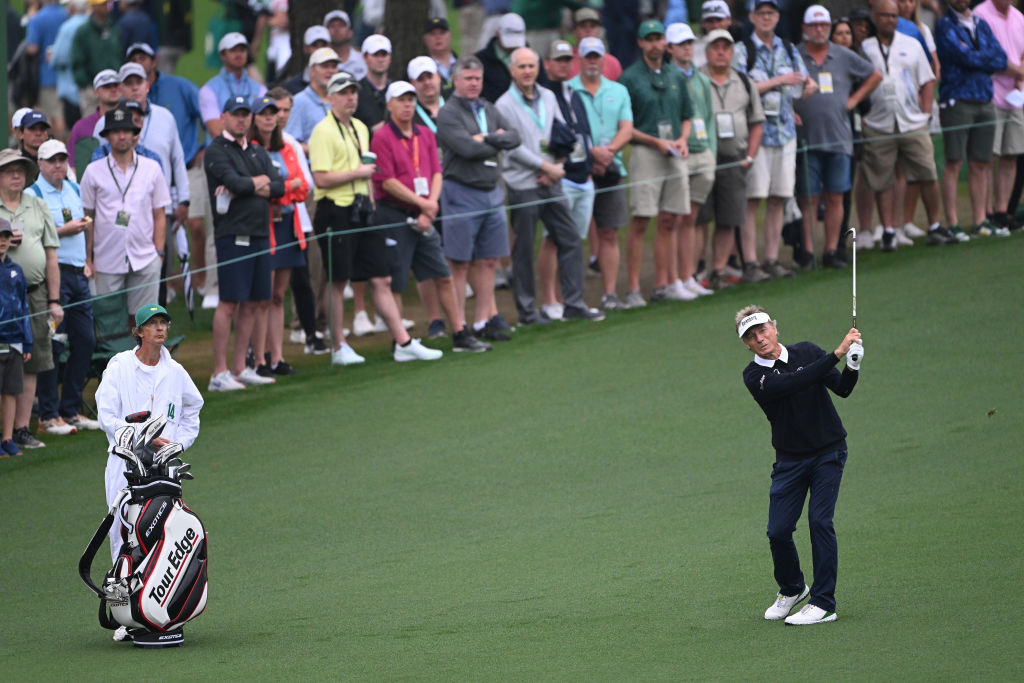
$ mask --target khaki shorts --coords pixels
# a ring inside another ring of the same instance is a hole
[[[705,204],[714,184],[716,171],[716,159],[710,150],[689,155],[688,164],[690,171],[689,182],[691,203],[701,205]]]
[[[769,197],[789,198],[794,196],[797,142],[794,138],[781,147],[769,147],[761,146],[747,175],[747,199],[761,199]]]
[[[190,201],[188,213],[188,218],[205,218],[208,222],[212,222],[212,218],[206,174],[202,164],[198,164],[187,170]]]
[[[916,130],[906,132],[898,136],[873,129],[866,125],[863,126],[864,150],[862,165],[865,180],[872,191],[881,191],[891,187],[895,180],[895,167],[898,162],[902,169],[908,183],[917,183],[935,181],[937,177],[932,140],[929,133],[928,124]]]
[[[29,361],[25,364],[24,372],[30,374],[36,374],[50,370],[54,368],[49,324],[50,316],[44,313],[40,315],[31,315],[30,323],[34,340]],[[45,281],[40,286],[27,294],[28,309],[30,314],[40,313],[48,310],[47,300],[48,296],[47,287]]]
[[[1019,109],[1007,110],[996,108],[993,154],[1000,156],[1016,156],[1024,154],[1024,110]]]
[[[45,87],[39,89],[38,102],[38,109],[44,113],[51,124],[55,121],[64,119],[64,112],[63,103],[57,93],[56,87]]]
[[[637,145],[632,148],[629,166],[629,179],[632,185],[629,204],[631,213],[635,216],[644,217],[652,217],[661,212],[683,215],[690,213],[690,202],[687,160],[675,157],[662,155],[657,149],[643,145]]]

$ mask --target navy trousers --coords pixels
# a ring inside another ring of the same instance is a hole
[[[809,491],[808,521],[812,550],[814,578],[808,602],[828,612],[836,612],[835,591],[837,576],[838,550],[833,518],[843,471],[848,451],[842,450],[801,461],[777,461],[773,467],[767,531],[774,565],[774,575],[782,595],[791,596],[801,593],[805,584],[793,535]]]
[[[82,413],[82,395],[95,344],[95,336],[90,292],[87,278],[81,273],[62,266],[61,271],[60,301],[64,309],[64,318],[57,332],[66,332],[68,336],[69,356],[63,367],[63,389],[58,400],[58,371],[59,359],[64,350],[64,344],[53,341],[54,369],[40,373],[37,378],[37,394],[39,401],[39,414],[41,419],[52,419],[56,417],[74,417]],[[34,343],[50,343],[48,339]]]

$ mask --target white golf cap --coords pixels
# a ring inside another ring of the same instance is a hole
[[[392,51],[392,45],[389,38],[380,34],[372,34],[365,39],[362,45],[361,52],[365,54],[373,55],[380,51],[384,51],[390,54]]]
[[[30,107],[24,107],[17,110],[13,115],[11,120],[12,128],[20,128],[23,117],[34,110]]]
[[[340,59],[336,52],[331,47],[322,47],[314,51],[310,56],[308,63],[309,66],[323,64],[332,61],[340,63]]]
[[[151,57],[155,57],[155,50],[148,43],[142,42],[137,42],[130,45],[127,49],[125,55],[126,59],[130,58],[135,52],[142,52]]]
[[[304,33],[304,45],[309,46],[318,41],[323,41],[330,44],[330,36],[329,31],[323,26],[317,24],[306,29]]]
[[[706,45],[710,45],[718,40],[725,40],[731,44],[734,44],[735,40],[729,31],[724,29],[716,29],[707,34],[706,39]]]
[[[229,50],[241,45],[249,46],[246,38],[243,34],[236,32],[229,32],[222,37],[218,45],[218,52]]]
[[[831,18],[829,10],[821,5],[811,5],[806,10],[803,17],[803,23],[805,24],[826,23],[831,24]]]
[[[407,69],[407,75],[410,80],[416,80],[424,73],[436,74],[438,71],[435,61],[429,56],[419,56],[410,60]]]
[[[340,10],[334,10],[327,13],[324,18],[323,24],[326,28],[331,20],[342,20],[347,26],[351,26],[351,21],[347,12]]]
[[[747,330],[755,326],[766,323],[771,323],[772,319],[767,313],[762,311],[747,316],[741,319],[737,329],[739,338],[742,338]]]
[[[93,85],[94,89],[98,89],[101,87],[108,85],[118,85],[120,82],[118,72],[112,69],[104,69],[96,74],[93,80]]]
[[[386,93],[386,102],[389,102],[393,99],[411,93],[415,95],[415,89],[409,82],[403,81],[394,81],[388,87]]]
[[[583,57],[595,54],[603,57],[606,53],[606,49],[603,41],[599,38],[591,36],[582,39],[579,44],[578,49],[578,54]]]
[[[513,13],[508,13],[503,15],[499,21],[497,32],[501,45],[506,48],[520,48],[526,46],[526,39],[525,34],[526,28],[524,19],[520,15]]]
[[[688,41],[695,40],[695,36],[690,26],[685,23],[679,22],[668,25],[666,29],[666,39],[668,44],[680,44]]]
[[[64,143],[56,139],[50,139],[41,144],[38,150],[37,155],[38,159],[44,160],[48,160],[59,154],[69,155],[67,149]]]
[[[707,0],[702,6],[701,19],[720,18],[731,18],[731,12],[727,3],[722,0]]]
[[[138,76],[144,80],[147,78],[145,70],[140,64],[133,62],[122,64],[118,72],[119,81],[122,83],[128,78],[132,76]]]
[[[331,77],[327,86],[327,95],[341,92],[350,87],[359,87],[358,82],[352,74],[344,71],[340,71]]]

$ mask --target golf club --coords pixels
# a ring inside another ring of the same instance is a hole
[[[857,237],[855,228],[851,228],[847,231],[852,235],[852,246],[851,250],[852,256],[852,325],[855,329],[857,326],[857,273],[856,268],[857,246],[856,241]],[[857,356],[853,355],[854,361],[858,360]]]

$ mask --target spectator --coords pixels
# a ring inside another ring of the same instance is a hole
[[[749,77],[731,66],[734,62],[734,39],[726,29],[716,29],[707,35],[706,49],[707,61],[702,70],[708,77],[715,95],[712,99],[717,143],[717,170],[712,192],[698,217],[699,231],[704,234],[713,215],[716,222],[713,238],[711,263],[707,271],[708,287],[713,290],[721,290],[732,286],[724,271],[734,242],[734,234],[744,223],[746,216],[747,175],[759,150],[765,117],[757,87]]]
[[[337,53],[340,63],[338,69],[351,74],[358,80],[367,76],[367,67],[362,55],[358,50],[353,50],[352,45],[354,34],[349,14],[340,10],[332,10],[325,15],[323,25],[328,29],[330,36],[330,46]]]
[[[695,42],[694,50],[693,63],[695,67],[700,68],[706,63],[706,48],[709,34],[713,31],[720,29],[731,31],[732,25],[731,11],[728,4],[725,0],[707,0],[702,4],[701,23],[701,38]]]
[[[813,241],[819,196],[824,196],[825,206],[823,263],[825,267],[842,268],[847,263],[837,253],[843,213],[843,195],[851,188],[851,159],[853,152],[853,135],[849,114],[882,82],[882,74],[870,62],[854,52],[829,42],[828,38],[832,25],[829,11],[821,5],[812,5],[805,11],[803,29],[805,39],[800,48],[800,55],[808,71],[808,77],[818,84],[818,94],[794,102],[795,112],[804,124],[797,127],[798,138],[808,149],[800,158],[801,179],[798,188],[803,216],[803,251],[807,255],[801,266],[813,263]],[[769,264],[765,264],[765,269],[772,277],[778,277]]]
[[[32,356],[25,361],[23,390],[17,397],[15,406],[13,440],[21,448],[38,448],[46,446],[28,430],[37,386],[37,374],[53,368],[52,348],[49,342],[49,319],[59,326],[64,314],[60,301],[60,279],[56,251],[60,243],[47,203],[25,190],[37,177],[37,167],[32,161],[13,150],[0,150],[0,218],[9,222],[14,230],[8,254],[13,262],[20,266],[24,274],[32,337],[36,342],[31,350]]]
[[[621,158],[622,150],[633,137],[633,116],[629,92],[624,86],[604,76],[604,60],[608,57],[604,43],[597,37],[588,37],[581,40],[578,49],[583,69],[570,83],[581,96],[586,110],[594,144],[590,151],[593,159],[592,170],[596,186],[603,190],[594,197],[593,220],[598,264],[603,286],[601,304],[604,310],[619,310],[626,307],[616,294],[616,284],[620,258],[617,230],[627,223],[628,217],[626,191],[621,182],[627,173]]]
[[[874,19],[877,35],[864,41],[861,47],[863,53],[883,76],[882,84],[871,93],[871,109],[861,122],[864,140],[863,176],[867,187],[878,194],[883,230],[881,247],[883,251],[894,251],[897,245],[896,218],[893,200],[894,168],[899,164],[908,183],[920,185],[929,223],[928,244],[954,243],[956,239],[939,224],[939,192],[929,125],[934,90],[934,75],[929,64],[929,59],[918,42],[896,30],[896,4],[894,0],[878,0],[875,5]],[[860,235],[870,236],[862,216]]]
[[[389,82],[388,73],[391,63],[392,44],[387,37],[379,34],[372,34],[363,42],[362,52],[367,71],[366,76],[359,81],[360,89],[358,97],[358,104],[354,117],[362,121],[373,135],[383,125],[387,112],[385,98]]]
[[[93,92],[88,89],[92,79],[105,69],[117,70],[122,62],[121,57],[125,52],[120,29],[110,21],[107,0],[89,0],[90,11],[89,20],[83,23],[76,32],[73,40],[71,56],[71,66],[74,79],[79,90],[79,100],[80,108],[83,113],[92,111],[98,104]]]
[[[526,38],[529,45],[535,49],[539,55],[549,53],[552,43],[560,38],[562,25],[563,9],[574,11],[584,7],[589,3],[575,0],[513,0],[511,11],[522,17],[528,29]]]
[[[253,385],[275,383],[275,378],[262,376],[245,364],[248,347],[261,348],[267,335],[266,323],[271,293],[271,277],[269,253],[270,201],[284,195],[284,183],[273,168],[270,157],[262,147],[248,143],[247,137],[252,121],[252,102],[243,96],[232,96],[225,102],[220,133],[209,143],[204,161],[211,203],[216,205],[214,225],[218,269],[219,301],[213,320],[214,367],[208,391],[235,391]],[[231,368],[227,363],[227,349],[233,319],[236,326]]]
[[[94,134],[95,126],[107,113],[115,108],[120,101],[120,79],[116,70],[107,69],[98,73],[93,80],[94,98],[97,104],[95,111],[84,116],[73,125],[68,142],[69,164],[74,167],[77,178],[83,178],[85,167],[90,163],[92,155],[98,144]]]
[[[61,105],[66,128],[72,127],[82,115],[79,103],[78,87],[75,82],[71,62],[72,46],[75,33],[79,27],[89,19],[86,15],[87,0],[70,0],[67,5],[68,17],[60,27],[53,45],[50,64],[56,75],[56,89]]]
[[[1007,57],[1007,67],[992,75],[996,119],[994,149],[996,171],[993,189],[991,193],[994,212],[988,228],[991,232],[1003,236],[1021,227],[1008,212],[1008,205],[1015,178],[1018,158],[1024,151],[1024,110],[1007,100],[1007,95],[1024,83],[1024,66],[1021,59],[1024,54],[1024,14],[1007,0],[986,0],[972,10],[975,16],[986,22]]]
[[[553,92],[536,84],[539,68],[538,55],[531,48],[520,48],[511,54],[512,87],[497,100],[496,107],[510,124],[520,131],[521,144],[506,154],[502,175],[509,192],[513,237],[512,259],[514,272],[513,285],[520,325],[544,324],[549,320],[535,307],[534,252],[537,221],[542,221],[557,250],[558,271],[565,304],[563,319],[584,318],[595,321],[604,320],[604,313],[587,307],[583,300],[582,244],[560,184],[565,174],[560,158],[555,156],[558,139],[553,136],[557,125],[569,135],[569,149],[576,140],[567,129]]]
[[[697,264],[695,256],[695,225],[700,210],[710,194],[714,182],[716,166],[715,147],[716,138],[711,97],[711,87],[707,77],[693,66],[692,59],[696,38],[690,26],[684,23],[674,23],[666,28],[667,49],[671,57],[671,63],[685,78],[693,113],[687,146],[689,151],[688,165],[690,169],[690,211],[678,218],[676,267],[670,270],[670,280],[674,269],[677,276],[671,283],[679,300],[693,300],[700,296],[710,295],[714,291],[704,288],[694,277]]]
[[[13,440],[16,404],[18,395],[22,394],[24,383],[24,364],[30,360],[33,342],[27,299],[25,276],[20,266],[13,262],[7,253],[13,236],[12,226],[6,219],[0,218],[0,270],[3,274],[0,278],[0,299],[2,306],[0,317],[0,410],[2,414],[2,440],[0,444],[0,457],[21,456],[23,451]]]
[[[959,241],[969,241],[969,237],[959,224],[957,205],[959,172],[965,155],[968,160],[968,186],[971,203],[973,228],[980,236],[994,232],[986,217],[987,197],[994,143],[996,114],[993,99],[993,74],[1007,69],[1007,57],[986,21],[972,13],[968,0],[945,0],[949,11],[938,20],[935,29],[936,46],[944,77],[939,88],[940,120],[942,125],[946,164],[941,185],[943,203],[949,229]]]
[[[250,56],[248,40],[241,33],[231,32],[222,37],[218,44],[218,53],[223,66],[219,73],[204,84],[199,91],[199,106],[204,123],[211,138],[217,138],[223,131],[223,110],[229,99],[241,97],[251,102],[262,97],[266,92],[266,87],[252,79],[245,69]]]
[[[55,0],[44,0],[42,8],[29,20],[27,27],[26,48],[29,54],[38,55],[39,69],[39,93],[37,105],[52,123],[55,135],[63,139],[66,134],[64,112],[57,90],[57,76],[51,61],[53,47],[61,26],[68,17],[67,11]]]
[[[369,152],[369,132],[366,126],[353,116],[358,104],[358,84],[350,73],[340,72],[329,81],[327,92],[331,103],[331,113],[314,128],[310,143],[310,165],[316,189],[317,207],[313,227],[320,237],[330,232],[331,249],[321,248],[324,268],[331,280],[333,317],[332,339],[335,345],[331,363],[343,365],[361,363],[366,361],[346,343],[343,328],[343,291],[347,281],[370,281],[375,307],[394,339],[393,357],[397,362],[440,359],[443,352],[425,347],[407,334],[391,293],[385,238],[381,231],[347,232],[369,224],[371,211],[368,180],[377,168],[363,152]]]
[[[143,0],[119,0],[120,18],[116,21],[121,33],[124,50],[135,43],[146,43],[156,48],[160,46],[155,23],[141,7]]]
[[[471,54],[477,49],[477,45],[480,41],[485,15],[484,3],[480,0],[454,0],[454,6],[458,12],[461,41],[461,51],[465,54]]]
[[[20,138],[19,153],[36,163],[39,148],[50,136],[51,126],[46,117],[42,112],[33,109],[22,117],[19,128]]]
[[[576,44],[573,49],[573,58],[571,66],[571,76],[575,77],[582,70],[579,50],[579,46],[584,38],[591,37],[600,39],[602,30],[600,13],[595,9],[587,7],[577,10],[573,15],[573,34],[576,39]],[[616,56],[606,53],[603,57],[603,68],[602,75],[610,81],[617,81],[623,70],[621,63]]]
[[[388,250],[391,273],[391,289],[400,316],[402,311],[401,296],[411,269],[418,282],[431,281],[435,283],[438,297],[453,330],[453,352],[482,352],[490,350],[490,346],[479,341],[467,329],[463,312],[458,307],[450,271],[445,261],[440,238],[434,223],[438,216],[442,181],[441,167],[434,135],[429,129],[416,125],[413,120],[416,106],[415,88],[407,81],[397,81],[388,86],[387,97],[389,120],[372,139],[371,149],[376,155],[377,170],[373,177],[378,224],[394,226],[386,229],[393,244]]]
[[[477,52],[476,56],[484,66],[483,97],[492,103],[508,91],[512,81],[509,69],[512,51],[527,45],[525,24],[521,16],[510,13],[502,16],[498,24],[497,33],[484,48]],[[542,81],[545,77],[542,67],[537,79]]]
[[[639,277],[643,259],[644,237],[651,218],[657,216],[656,234],[654,243],[655,285],[651,298],[656,301],[675,300],[679,297],[669,276],[676,253],[677,217],[690,211],[687,159],[688,153],[687,140],[690,134],[692,110],[685,79],[677,68],[663,68],[666,49],[665,27],[660,21],[650,20],[639,25],[637,38],[643,57],[625,69],[620,81],[629,91],[633,110],[634,124],[630,171],[634,183],[630,196],[631,221],[627,244],[628,293],[625,302],[628,309],[647,305],[640,291]]]
[[[163,5],[164,13],[159,24],[160,32],[160,44],[157,56],[158,62],[157,67],[162,74],[174,74],[179,60],[186,53],[192,49],[193,17],[193,0],[166,0]]]
[[[127,109],[135,126],[141,130],[145,122],[143,117],[141,104],[133,100],[121,100],[119,106]],[[135,136],[134,144],[136,153],[141,156],[152,160],[161,163],[161,159],[154,151],[139,143],[138,136]],[[104,141],[93,151],[90,162],[99,160],[110,154],[111,150],[109,142]],[[102,125],[98,128],[102,131]]]
[[[451,47],[451,34],[448,22],[445,18],[429,18],[424,27],[423,40],[428,56],[436,63],[437,71],[441,78],[443,90],[450,92],[452,87],[451,76],[451,70],[457,58]]]
[[[304,33],[303,42],[303,53],[306,64],[301,72],[285,82],[282,86],[295,96],[310,85],[310,71],[309,60],[313,53],[322,48],[329,47],[330,41],[330,34],[326,28],[318,24],[307,28]]]
[[[332,76],[338,72],[339,58],[332,48],[319,48],[310,55],[308,67],[310,78],[310,84],[295,97],[293,108],[286,131],[297,139],[302,145],[307,155],[309,154],[308,142],[313,129],[326,115],[331,106],[327,94],[327,85]]]
[[[500,259],[509,255],[508,231],[506,219],[504,190],[499,184],[499,154],[520,145],[520,136],[493,104],[481,97],[483,86],[483,64],[476,56],[458,58],[453,70],[454,92],[437,116],[437,136],[441,151],[443,179],[441,198],[441,212],[444,217],[444,250],[452,272],[459,309],[464,310],[467,278],[476,294],[474,335],[492,341],[506,341],[510,339],[511,328],[497,311],[494,296],[494,273]]]
[[[743,282],[758,282],[777,277],[793,276],[793,272],[778,263],[785,201],[793,196],[795,185],[796,135],[793,99],[812,95],[817,90],[814,81],[807,78],[807,71],[799,54],[788,40],[784,40],[775,33],[780,17],[778,0],[755,0],[753,16],[754,32],[748,40],[736,47],[733,66],[750,77],[758,86],[766,119],[763,128],[762,144],[749,174],[747,212],[742,232]],[[757,263],[757,211],[762,199],[766,200],[764,222],[764,269]]]
[[[127,311],[136,310],[144,304],[156,300],[159,289],[160,273],[166,245],[166,210],[171,204],[171,197],[160,164],[137,153],[135,138],[141,133],[127,109],[119,107],[105,114],[101,135],[110,143],[110,155],[89,164],[82,178],[82,200],[86,215],[94,221],[92,234],[87,233],[87,252],[92,254],[97,295],[127,290]]]
[[[52,340],[53,369],[38,373],[39,429],[52,434],[61,434],[83,429],[98,430],[99,423],[82,415],[82,395],[90,366],[95,340],[90,289],[88,279],[92,274],[92,265],[86,249],[86,233],[91,230],[90,222],[86,220],[79,186],[67,178],[68,154],[63,142],[52,140],[43,144],[39,152],[39,178],[28,190],[47,203],[60,240],[57,256],[60,278],[60,304],[65,310],[65,317],[56,331],[65,336],[65,342],[60,342],[55,334]],[[63,389],[58,393],[59,367],[63,373]],[[59,362],[66,346],[68,350],[67,362]]]

